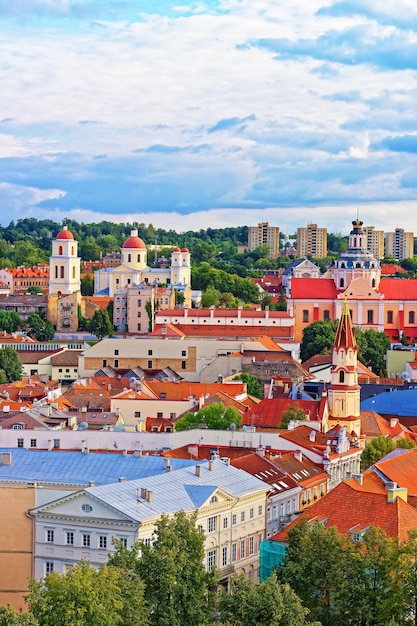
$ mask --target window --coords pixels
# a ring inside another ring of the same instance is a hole
[[[117,349],[114,350],[114,355],[117,356],[119,355],[119,350]]]
[[[252,535],[249,539],[249,555],[253,555],[254,553],[254,538]]]
[[[59,255],[62,256],[63,254],[63,247],[61,246],[59,246]]]
[[[47,530],[46,533],[46,541],[49,543],[53,543],[54,541],[54,530]]]
[[[60,271],[60,278],[63,279],[64,279],[64,266],[61,266]]]
[[[153,364],[152,360],[148,360],[147,364],[147,368],[150,369],[152,369],[153,365]]]
[[[258,507],[258,514],[260,517],[263,513],[263,507],[264,506],[260,505]]]
[[[117,368],[119,367],[119,361],[120,360],[116,359],[114,361],[114,367]]]
[[[340,288],[344,288],[344,278],[341,278],[340,281],[340,285],[339,283]]]
[[[140,318],[141,318],[141,311],[138,311],[137,313],[137,317]]]
[[[228,560],[228,551],[227,547],[223,547],[222,550],[222,565],[224,568],[227,564]]]
[[[141,331],[141,325],[139,322],[137,325],[137,330],[140,331]]]
[[[141,307],[141,299],[138,299],[137,304],[138,307]]]
[[[182,357],[186,357],[186,350],[182,350]]]
[[[208,532],[214,532],[216,529],[216,517],[214,516],[208,518]]]
[[[23,430],[23,425],[21,424],[14,424],[12,427],[12,429],[17,430]]]
[[[99,548],[104,549],[108,548],[107,547],[107,536],[105,535],[100,535],[99,538]]]
[[[135,411],[134,413],[134,417],[136,418],[140,418],[141,416],[141,412],[139,411]]]
[[[157,412],[157,418],[162,419],[163,417],[163,412]]]
[[[81,507],[82,511],[89,513],[93,511],[93,507],[89,504],[83,504]]]
[[[393,312],[394,311],[391,310],[387,311],[387,322],[388,324],[392,324],[393,322]]]
[[[368,310],[367,313],[367,322],[369,323],[373,323],[374,319],[374,311],[372,310]]]
[[[345,373],[342,369],[339,373],[339,383],[344,383],[345,379]]]
[[[223,519],[223,529],[227,529],[228,527],[228,518],[226,517],[224,518]]]
[[[153,351],[154,350],[150,349],[148,351],[148,356],[152,356],[153,355]]]
[[[186,369],[186,361],[181,361],[181,369],[184,370]]]
[[[35,439],[30,439],[30,447],[36,447],[37,443],[37,440]]]
[[[53,441],[53,445],[54,449],[59,449],[60,447],[60,439],[54,439]]]
[[[66,544],[69,545],[74,545],[74,532],[70,531],[69,530],[66,534]]]
[[[147,537],[149,538],[145,538],[144,542],[146,546],[151,546],[151,538]]]
[[[414,324],[415,322],[415,313],[414,311],[410,311],[408,317],[409,320],[409,324]]]
[[[170,415],[170,419],[176,419],[176,414],[175,412],[171,412]]]
[[[303,321],[304,323],[308,323],[309,321],[309,311],[307,310],[303,310]]]
[[[236,525],[237,521],[237,516],[238,515],[234,514],[232,516],[232,525]]]
[[[53,572],[54,570],[54,563],[51,561],[46,561],[45,564],[45,574],[47,575]]]
[[[252,508],[250,508],[250,519],[253,519],[254,517],[254,509]]]
[[[242,511],[241,514],[241,522],[244,522],[245,520],[245,511]]]
[[[216,551],[215,549],[209,551],[207,557],[207,569],[208,571],[212,571],[216,564]]]
[[[24,442],[23,438],[18,438],[17,441],[17,447],[19,448],[23,448],[24,446]]]
[[[233,543],[231,549],[231,558],[232,562],[236,561],[237,557],[237,544],[235,543]]]
[[[119,537],[120,542],[121,540],[122,547],[128,548],[127,547],[127,538],[125,537]]]
[[[328,310],[324,310],[323,315],[323,319],[325,320],[329,320],[330,318],[330,311]]]
[[[102,361],[102,365],[103,367],[107,367],[107,359],[103,359]]]
[[[241,559],[245,557],[245,541],[244,539],[240,541],[240,557]]]
[[[91,541],[91,537],[89,533],[83,533],[82,536],[82,543],[83,547],[90,547]]]

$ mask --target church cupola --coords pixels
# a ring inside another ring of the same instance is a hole
[[[74,238],[73,234],[69,231],[65,223],[62,229],[57,235],[52,244],[52,254],[50,258],[50,269],[49,294],[58,294],[67,295],[80,290],[80,259],[78,256],[78,243]]]
[[[351,223],[353,227],[349,236],[349,248],[335,262],[332,272],[332,276],[337,289],[341,291],[346,291],[353,279],[362,278],[368,281],[371,288],[377,290],[380,282],[380,277],[381,273],[379,261],[367,250],[367,242],[362,222],[358,218]]]

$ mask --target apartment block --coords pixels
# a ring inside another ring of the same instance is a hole
[[[384,258],[384,231],[376,230],[374,226],[363,226],[364,235],[364,239],[366,248],[375,258],[380,259]]]
[[[391,256],[400,261],[400,260],[413,257],[414,251],[414,234],[411,232],[406,232],[401,228],[396,228],[394,232],[387,232],[385,235],[385,256]]]
[[[269,257],[273,259],[277,258],[279,254],[279,227],[270,226],[268,222],[263,222],[255,226],[248,226],[248,247],[251,252],[261,245],[268,245],[269,249]]]
[[[301,227],[297,229],[297,257],[302,258],[308,256],[315,258],[322,258],[327,256],[327,228],[318,228],[317,224],[308,224],[306,228]]]

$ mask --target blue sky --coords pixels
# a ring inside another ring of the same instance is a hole
[[[30,216],[60,220],[67,216],[85,222],[109,220],[120,222],[137,221],[180,230],[251,224],[266,220],[288,233],[312,221],[333,231],[347,233],[357,210],[364,223],[386,230],[401,227],[417,232],[417,6],[414,0],[288,0],[224,0],[177,3],[166,0],[0,0],[0,223]]]

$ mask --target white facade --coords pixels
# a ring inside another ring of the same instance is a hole
[[[52,243],[52,254],[50,258],[50,271],[49,294],[60,294],[65,295],[80,291],[80,259],[78,256],[78,243],[68,229],[65,224],[63,228]]]

